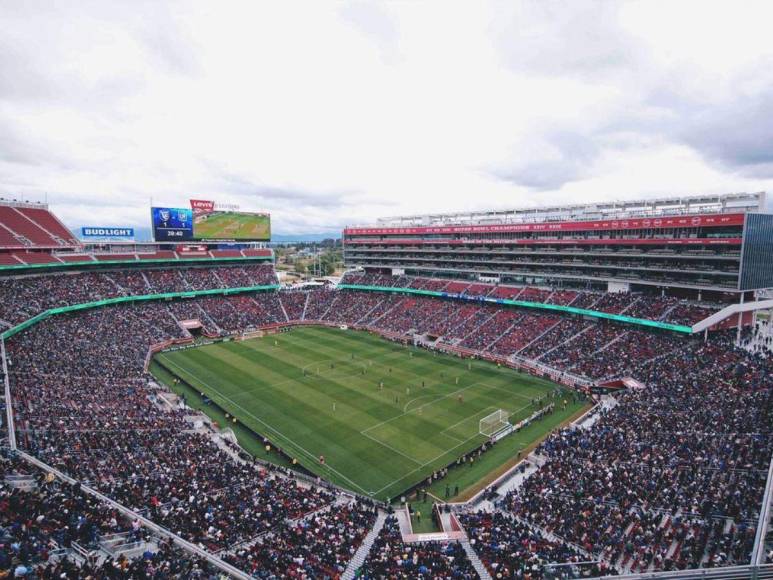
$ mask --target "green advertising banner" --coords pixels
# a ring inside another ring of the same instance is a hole
[[[5,331],[0,336],[3,340],[7,339],[21,331],[51,316],[112,305],[139,301],[168,300],[179,298],[191,298],[212,295],[227,295],[251,292],[278,290],[279,285],[264,285],[259,286],[179,292],[134,296],[124,296],[68,306],[50,309],[39,314]]]
[[[365,286],[349,284],[339,284],[338,289],[344,289],[398,293],[458,299],[474,302],[489,303],[560,312],[616,321],[619,322],[689,334],[692,334],[692,327],[673,324],[584,309],[567,306],[515,300],[464,295],[437,291],[422,290],[418,289],[374,286]]]

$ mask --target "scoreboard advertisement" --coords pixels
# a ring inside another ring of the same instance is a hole
[[[258,241],[270,241],[271,235],[270,214],[240,211],[237,205],[221,204],[208,200],[190,199],[190,208],[153,207],[151,211],[153,232],[155,241],[231,241],[235,242]]]

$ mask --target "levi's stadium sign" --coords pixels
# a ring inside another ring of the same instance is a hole
[[[190,199],[190,204],[194,215],[205,214],[211,213],[215,211],[239,211],[239,206],[235,204],[221,203],[217,203],[210,200]]]
[[[203,200],[191,199],[190,202],[191,208],[195,215],[209,213],[213,212],[215,208],[215,202],[207,200]]]
[[[105,227],[85,226],[81,228],[81,238],[86,239],[99,239],[122,240],[130,240],[134,238],[134,228],[118,227]]]

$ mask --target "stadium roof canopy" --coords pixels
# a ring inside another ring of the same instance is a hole
[[[428,214],[385,217],[377,221],[378,226],[422,226],[460,224],[497,224],[604,219],[621,219],[639,217],[650,217],[666,215],[759,212],[765,211],[766,192],[756,193],[735,193],[716,195],[680,196],[639,200],[606,202],[482,211]]]

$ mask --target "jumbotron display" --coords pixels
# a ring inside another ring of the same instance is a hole
[[[270,218],[269,214],[223,211],[216,211],[209,214],[194,217],[193,235],[195,240],[231,240],[254,241],[270,241]]]
[[[270,217],[269,213],[247,212],[239,211],[237,206],[229,205],[220,205],[208,200],[195,200],[190,200],[191,208],[161,208],[155,207],[151,209],[153,233],[155,241],[269,241],[271,237]]]

